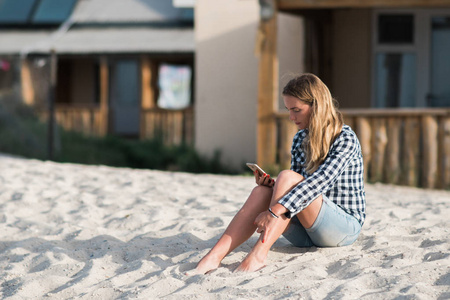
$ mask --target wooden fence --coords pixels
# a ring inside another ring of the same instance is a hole
[[[181,110],[167,110],[155,108],[149,109],[141,109],[140,139],[145,139],[154,138],[158,136],[162,137],[165,144],[170,145],[183,143],[193,144],[194,140],[194,119],[193,108],[189,108]],[[91,136],[104,136],[108,131],[108,121],[107,112],[98,105],[81,105],[77,106],[71,105],[57,105],[55,109],[55,119],[57,123],[67,130],[73,130]],[[45,118],[48,112],[42,114]]]
[[[143,109],[141,113],[141,138],[146,139],[161,136],[165,144],[174,145],[184,143],[192,145],[194,141],[194,117],[193,108],[189,108],[180,110],[166,110],[158,108],[151,108],[149,109]]]
[[[78,106],[68,105],[60,105],[60,104],[55,107],[55,119],[57,123],[65,129],[80,132],[87,135],[96,136],[100,136],[104,135],[105,131],[106,121],[103,113],[98,105],[82,105]]]
[[[358,136],[361,144],[364,159],[365,179],[370,182],[381,182],[401,185],[416,186],[431,188],[450,188],[450,109],[350,109],[342,111],[346,123],[352,127]],[[278,160],[281,167],[286,168],[290,166],[290,145],[297,128],[289,121],[287,113],[277,114],[278,146]]]

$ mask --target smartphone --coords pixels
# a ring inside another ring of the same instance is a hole
[[[253,171],[258,171],[259,175],[262,176],[267,173],[264,170],[256,164],[254,163],[246,163],[247,166]]]

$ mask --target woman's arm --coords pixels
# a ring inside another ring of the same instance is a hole
[[[354,157],[360,154],[360,149],[359,142],[354,132],[345,130],[343,130],[341,134],[333,144],[323,164],[311,175],[297,185],[277,202],[283,206],[289,211],[285,214],[290,218],[305,208],[320,195],[331,189],[336,182],[338,178],[346,169]],[[354,180],[352,177],[347,180]]]

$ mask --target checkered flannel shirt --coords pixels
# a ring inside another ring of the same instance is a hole
[[[324,195],[340,207],[349,214],[355,217],[362,225],[365,219],[365,196],[363,176],[363,161],[360,144],[356,135],[349,126],[344,125],[340,134],[333,143],[325,160],[316,171],[311,174],[306,173],[305,167],[306,163],[306,155],[301,145],[308,133],[308,129],[301,130],[295,135],[291,150],[291,170],[301,174],[305,179],[296,186],[287,194],[277,201],[289,210],[286,214],[287,217],[291,218],[304,209],[314,200],[320,195]]]

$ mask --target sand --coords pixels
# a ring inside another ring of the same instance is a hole
[[[0,155],[0,295],[5,299],[279,299],[450,299],[450,192],[376,184],[366,184],[368,216],[360,237],[354,245],[341,248],[294,248],[282,237],[273,246],[264,269],[249,274],[232,272],[257,240],[257,234],[225,258],[221,267],[207,275],[184,276],[217,240],[254,186],[253,177],[194,174],[45,162]]]

